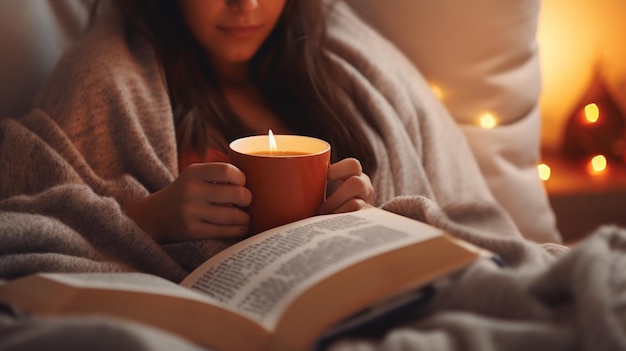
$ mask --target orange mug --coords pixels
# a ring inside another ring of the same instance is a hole
[[[230,161],[246,175],[246,187],[252,192],[252,201],[247,210],[250,215],[250,234],[256,234],[265,230],[315,215],[325,199],[326,188],[331,147],[327,142],[316,138],[296,135],[273,135],[272,134],[246,137],[230,142]]]

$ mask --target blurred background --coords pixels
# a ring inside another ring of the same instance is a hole
[[[572,239],[581,237],[599,225],[607,223],[626,224],[626,38],[626,0],[543,0],[538,27],[538,37],[543,81],[541,98],[542,124],[542,152],[543,164],[538,168],[557,215],[558,227]]]

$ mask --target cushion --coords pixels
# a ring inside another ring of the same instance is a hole
[[[541,116],[539,108],[539,97],[541,89],[541,75],[537,49],[536,34],[540,0],[503,1],[499,0],[395,0],[391,2],[376,0],[346,0],[357,12],[405,53],[429,81],[468,139],[487,182],[495,197],[510,214],[524,236],[538,242],[561,242],[561,237],[543,184],[538,176],[537,167],[540,157]],[[496,126],[490,129],[481,127],[483,115],[496,122]]]
[[[55,64],[61,54],[86,27],[92,0],[21,0],[17,1],[0,1],[0,41],[4,45],[0,61],[0,117],[17,117],[27,112],[30,108],[32,98]]]

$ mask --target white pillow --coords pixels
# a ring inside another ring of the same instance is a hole
[[[490,188],[496,198],[510,214],[524,236],[538,242],[561,242],[561,237],[556,227],[556,220],[536,168],[540,158],[540,127],[539,96],[541,88],[541,77],[537,51],[536,32],[541,0],[518,0],[514,1],[488,0],[346,0],[358,13],[401,49],[432,84],[440,90],[442,101],[459,124],[470,144]],[[497,121],[497,127],[490,129],[480,128],[480,117],[490,113]]]

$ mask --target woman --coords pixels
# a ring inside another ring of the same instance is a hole
[[[252,195],[245,187],[245,176],[228,162],[225,155],[228,142],[245,135],[266,133],[270,129],[283,134],[310,134],[330,141],[336,156],[364,159],[367,171],[374,171],[375,165],[370,146],[362,131],[348,128],[350,121],[341,103],[333,98],[342,85],[332,80],[332,70],[327,57],[319,54],[325,36],[319,21],[323,16],[321,3],[315,1],[259,0],[227,1],[183,0],[178,2],[169,1],[118,1],[117,5],[129,30],[139,31],[151,41],[162,65],[173,108],[178,140],[180,175],[171,185],[129,206],[126,213],[159,242],[166,242],[210,238],[231,238],[247,233],[248,215],[240,208],[249,205]],[[323,213],[357,210],[372,200],[372,187],[367,175],[361,172],[361,164],[354,158],[331,164],[328,181],[342,183],[319,209]]]
[[[268,132],[303,134],[322,138],[331,144],[333,157],[329,171],[329,194],[319,213],[357,210],[369,203],[379,207],[394,199],[392,210],[439,225],[431,214],[439,213],[461,223],[503,235],[520,236],[506,214],[496,205],[460,131],[414,67],[388,43],[361,22],[341,2],[329,7],[323,0],[189,0],[169,1],[117,0],[110,16],[96,16],[92,29],[62,57],[35,105],[51,119],[47,143],[62,137],[65,142],[52,145],[72,169],[61,174],[57,167],[48,173],[44,182],[33,175],[34,186],[27,192],[36,193],[58,184],[84,183],[99,196],[114,198],[127,215],[158,243],[186,243],[199,248],[198,240],[218,246],[211,249],[181,249],[173,256],[197,257],[183,266],[191,268],[227,244],[246,235],[249,216],[242,210],[254,196],[245,187],[244,175],[229,163],[227,157],[227,144],[238,137]],[[419,196],[406,202],[409,208],[400,210],[398,196]],[[37,152],[44,164],[57,158]],[[26,168],[13,173],[28,178],[32,173]],[[3,197],[25,192],[17,188]]]

